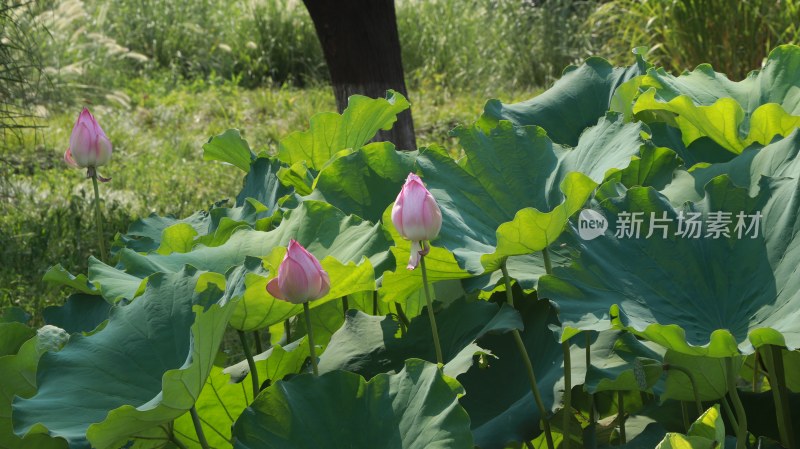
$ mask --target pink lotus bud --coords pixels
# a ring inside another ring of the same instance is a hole
[[[267,285],[267,290],[272,296],[296,304],[300,304],[326,296],[330,289],[329,275],[322,268],[318,260],[301,245],[296,241],[292,239],[278,270],[278,276],[270,281]]]
[[[394,204],[392,211],[392,222],[402,237],[412,241],[411,256],[408,266],[408,270],[416,267],[420,256],[428,253],[429,247],[426,242],[433,239],[438,235],[442,225],[442,216],[440,208],[431,193],[427,190],[419,177],[415,173],[410,173]]]
[[[101,166],[107,164],[110,159],[112,151],[112,144],[99,125],[87,108],[84,108],[78,118],[73,128],[68,149],[64,155],[64,159],[67,164],[73,167],[79,167],[84,168]]]

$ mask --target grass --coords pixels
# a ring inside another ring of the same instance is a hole
[[[92,107],[92,111],[114,144],[112,163],[99,172],[113,180],[100,186],[103,199],[106,238],[110,241],[117,232],[124,232],[133,220],[151,214],[185,216],[225,198],[233,199],[239,190],[243,173],[232,167],[202,160],[202,146],[209,137],[230,128],[239,128],[255,150],[275,151],[279,140],[291,132],[306,129],[310,117],[317,112],[335,110],[335,104],[330,86],[246,88],[227,82],[198,81],[170,86],[167,82],[137,79],[130,82],[125,94],[129,99],[129,107],[112,103]],[[78,109],[51,111],[40,121],[46,128],[9,137],[0,151],[0,239],[4,244],[0,251],[0,307],[13,305],[22,307],[38,317],[43,307],[61,303],[69,292],[49,287],[40,280],[50,266],[60,263],[74,274],[86,272],[88,256],[96,253],[91,186],[81,171],[68,168],[62,159]],[[455,125],[476,120],[488,96],[479,96],[470,91],[455,91],[440,86],[410,91],[419,145],[440,144],[455,151],[456,143],[448,134]],[[494,95],[506,101],[517,101],[533,95],[530,91],[496,91]]]

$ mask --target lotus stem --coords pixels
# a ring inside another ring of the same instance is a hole
[[[240,330],[237,330],[238,335],[247,361],[251,377],[253,392],[253,398],[257,397],[260,391],[260,385],[257,371],[256,367],[247,339],[245,332]]]
[[[514,329],[512,332],[513,337],[526,369],[526,373],[528,377],[537,408],[541,416],[548,449],[554,449],[555,447],[549,422],[547,419],[547,413],[542,400],[531,361],[524,343],[518,330]],[[504,279],[506,290],[507,301],[510,306],[514,307],[513,295],[511,287],[511,283],[505,259],[501,265],[501,269]]]
[[[666,371],[670,370],[674,370],[682,373],[687,376],[691,384],[696,408],[699,417],[703,414],[703,410],[702,403],[700,399],[699,391],[696,380],[692,372],[688,369],[684,367],[671,364],[664,364],[662,368]]]
[[[291,323],[290,319],[286,319],[284,322],[284,327],[286,343],[287,344],[291,342]]]
[[[543,260],[545,267],[545,271],[547,275],[552,274],[552,265],[548,249],[544,248],[545,249],[542,249]]]
[[[745,449],[747,446],[747,417],[742,403],[739,397],[737,388],[736,387],[736,374],[733,367],[733,358],[728,356],[725,360],[727,374],[728,390],[737,418],[738,425],[736,432],[737,439],[736,448],[739,449]]]
[[[720,401],[725,412],[733,428],[738,428],[738,422],[733,411],[727,398],[723,396]]]
[[[95,208],[95,216],[98,244],[100,252],[100,260],[105,262],[106,254],[104,236],[101,210],[100,203],[100,199],[97,175],[96,169],[90,166],[89,171],[92,180],[95,200],[94,202]]]
[[[690,426],[690,422],[688,416],[688,412],[687,408],[686,403],[685,401],[679,401],[681,408],[683,422],[684,426],[684,430],[688,433]]]
[[[194,405],[190,409],[191,418],[194,425],[200,446],[204,449],[210,449],[209,445],[204,434],[200,418]]]
[[[395,302],[396,311],[400,326],[401,335],[405,335],[407,329],[409,325],[409,321],[402,308],[399,302]]]
[[[308,302],[304,302],[303,304],[309,344],[310,354],[314,375],[319,376],[315,345],[314,344],[312,328],[310,314],[310,307]]]
[[[588,414],[589,412],[589,423],[588,427],[591,437],[589,441],[584,440],[584,444],[587,445],[591,449],[596,448],[596,437],[595,433],[596,429],[596,417],[594,407],[594,394],[589,392]],[[585,356],[586,360],[585,363],[587,371],[591,365],[591,336],[589,332],[584,332],[585,336],[585,342],[586,346],[585,351]]]
[[[562,342],[562,348],[564,360],[564,411],[562,424],[563,438],[562,449],[569,449],[570,445],[570,418],[572,413],[571,400],[571,359],[569,339]]]
[[[788,400],[788,395],[786,388],[785,371],[780,347],[771,345],[762,348],[763,352],[763,359],[766,364],[766,368],[775,405],[777,421],[781,442],[783,446],[788,448],[795,447],[793,428]]]
[[[622,390],[617,391],[618,412],[618,416],[617,418],[619,425],[620,445],[624,445],[627,441],[626,434],[625,420],[624,403],[624,394]]]
[[[346,319],[347,312],[349,309],[349,303],[347,295],[343,295],[345,296],[342,296],[342,301],[343,315]]]
[[[263,352],[263,346],[260,334],[261,333],[257,330],[253,332],[255,345],[256,353],[259,354]]]
[[[378,315],[378,291],[374,289],[373,293],[373,297],[372,308],[373,312],[372,314],[376,316]]]
[[[754,358],[753,372],[752,389],[753,393],[759,393],[760,391],[759,382],[758,382],[760,374],[759,369],[759,363],[760,363],[759,359],[760,355],[758,350],[755,351]]]
[[[421,254],[420,259],[420,265],[425,296],[427,304],[428,314],[431,325],[437,362],[440,367],[444,366],[442,353],[435,316],[433,310],[433,306],[428,284],[426,269],[425,256]]]

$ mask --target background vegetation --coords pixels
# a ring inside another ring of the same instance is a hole
[[[274,150],[279,139],[291,131],[304,129],[311,114],[336,107],[327,83],[327,70],[308,14],[298,0],[253,0],[242,2],[215,0],[1,0],[0,72],[0,124],[3,132],[0,159],[0,307],[14,303],[32,311],[62,299],[61,292],[48,289],[40,278],[49,266],[60,262],[72,272],[83,272],[92,248],[81,246],[81,234],[93,232],[88,183],[61,161],[79,106],[89,105],[115,145],[114,163],[102,172],[114,180],[103,186],[108,239],[135,219],[153,212],[183,216],[235,194],[241,179],[235,169],[202,161],[201,146],[208,137],[232,126],[241,129],[255,149]],[[800,0],[611,0],[397,0],[398,27],[420,146],[436,143],[456,148],[448,133],[456,124],[476,120],[487,98],[515,101],[529,98],[557,78],[565,66],[596,54],[622,65],[631,62],[630,48],[641,45],[649,47],[649,58],[677,72],[708,61],[718,70],[744,77],[747,69],[759,66],[769,49],[780,43],[798,43]],[[201,164],[205,167],[203,180],[195,177]]]

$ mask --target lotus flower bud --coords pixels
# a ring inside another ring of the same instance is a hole
[[[95,168],[107,164],[110,159],[112,151],[112,144],[88,109],[84,108],[78,118],[73,128],[70,138],[69,147],[64,155],[64,159],[67,164],[73,167],[79,168]]]
[[[396,200],[392,210],[391,220],[401,236],[412,241],[411,250],[411,255],[407,269],[414,269],[419,262],[419,257],[427,254],[430,248],[427,242],[438,236],[442,223],[442,216],[440,208],[432,195],[425,187],[420,177],[413,173],[410,173]]]
[[[301,245],[292,238],[278,270],[278,276],[268,283],[266,289],[272,296],[296,304],[300,304],[326,296],[330,289],[330,282],[328,273],[322,268],[318,260]]]

